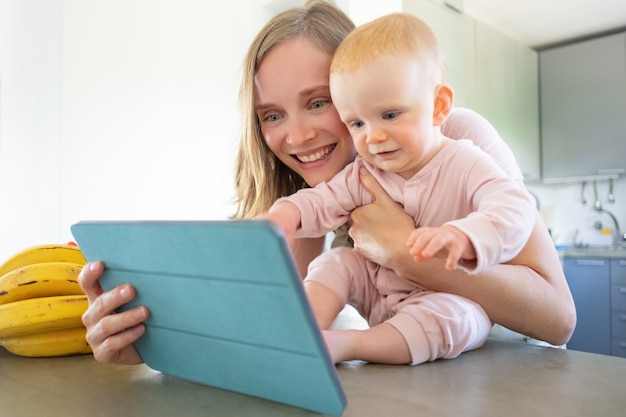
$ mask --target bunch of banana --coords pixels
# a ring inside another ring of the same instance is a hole
[[[83,265],[87,262],[79,248],[71,244],[45,244],[27,248],[11,257],[0,265],[0,277],[20,267],[26,266],[31,264],[47,262],[71,262]]]
[[[0,277],[0,305],[18,301],[48,296],[69,295],[81,295],[83,292],[78,283],[78,277],[83,265],[71,262],[49,262],[35,263],[21,267],[7,273]]]
[[[88,306],[87,298],[78,284],[78,276],[86,261],[78,246],[51,244],[31,247],[13,256],[0,266],[0,345],[16,355],[35,357],[65,356],[90,353],[91,350],[85,339],[86,330],[81,319]]]
[[[86,333],[86,328],[82,326],[72,328],[33,334],[3,339],[0,339],[0,345],[4,347],[12,353],[20,356],[37,357],[41,357],[64,356],[86,354],[91,353],[91,349],[85,339]]]

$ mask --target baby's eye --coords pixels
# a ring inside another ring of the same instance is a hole
[[[388,112],[383,114],[383,119],[388,120],[392,120],[396,118],[399,114],[399,112]]]
[[[361,121],[354,121],[350,123],[350,127],[354,129],[362,128],[361,127],[365,124]]]

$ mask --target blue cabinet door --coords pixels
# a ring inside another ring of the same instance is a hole
[[[565,258],[563,262],[565,274],[576,304],[577,318],[577,324],[573,336],[567,344],[568,349],[611,355],[610,314],[610,265],[607,259]]]

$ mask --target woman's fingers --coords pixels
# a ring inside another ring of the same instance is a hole
[[[122,313],[110,315],[103,318],[95,325],[88,328],[86,339],[92,348],[93,354],[95,359],[102,362],[114,363],[135,364],[143,362],[132,344],[145,333],[145,326],[141,323],[148,315],[146,307],[140,306]]]
[[[412,217],[406,214],[401,204],[394,201],[367,170],[363,168],[360,172],[360,178],[363,185],[374,197],[374,202],[357,208],[351,212],[352,225],[349,230],[349,234],[354,241],[354,248],[370,260],[388,268],[395,269],[396,263],[405,256],[409,255],[405,242],[409,235],[414,229],[414,222]]]
[[[103,262],[97,261],[86,264],[82,269],[79,275],[78,281],[80,286],[87,296],[90,304],[99,296],[104,292],[98,281],[104,269]]]
[[[94,262],[86,265],[79,276],[79,284],[89,299],[89,306],[81,318],[87,330],[86,339],[92,349],[95,360],[103,362],[133,364],[142,363],[141,358],[132,344],[146,331],[143,322],[149,315],[148,309],[144,306],[138,306],[123,312],[115,313],[118,308],[135,298],[135,290],[130,284],[121,285],[109,291],[104,291],[98,281],[104,269],[103,262]]]
[[[148,309],[144,306],[138,306],[123,312],[115,313],[116,309],[134,298],[135,292],[132,286],[125,284],[103,293],[91,304],[83,316],[83,322],[87,328],[87,342],[91,345],[95,359],[102,362],[125,363],[141,363],[141,359],[132,345],[145,331],[143,323],[149,315]]]
[[[385,204],[390,203],[395,204],[387,192],[370,173],[366,169],[362,167],[359,172],[361,182],[365,189],[370,192],[373,196],[376,203],[381,204]]]

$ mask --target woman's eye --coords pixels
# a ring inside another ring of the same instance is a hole
[[[397,112],[389,112],[384,114],[383,115],[383,119],[387,120],[391,120],[396,118],[397,117],[399,113]]]
[[[270,115],[266,115],[263,119],[263,121],[270,122],[274,122],[279,120],[280,118],[281,117],[277,114],[268,114]]]
[[[320,109],[324,107],[328,102],[327,100],[317,100],[313,102],[312,101],[311,107],[314,109]]]

